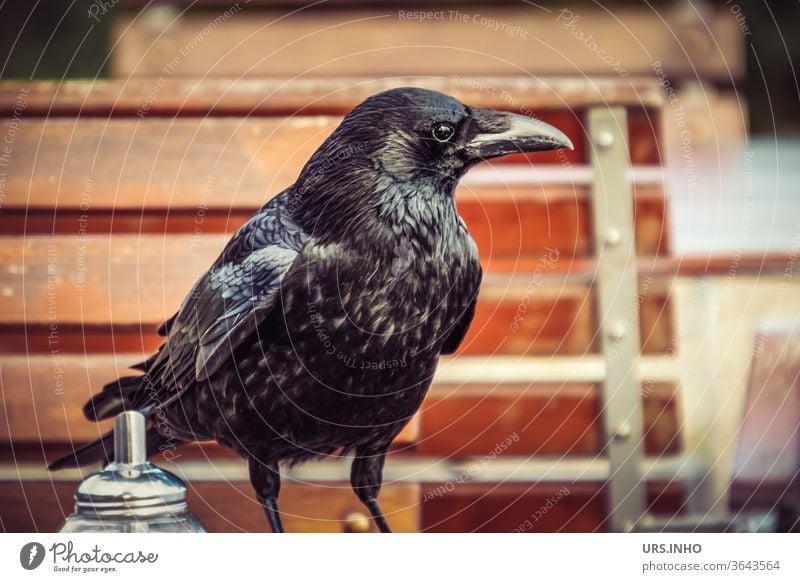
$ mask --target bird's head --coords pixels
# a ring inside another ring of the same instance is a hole
[[[558,129],[540,120],[507,112],[469,106],[448,95],[420,88],[397,88],[371,96],[352,110],[306,164],[296,185],[298,200],[309,199],[312,212],[324,212],[320,203],[329,211],[353,211],[347,204],[358,203],[360,208],[379,208],[399,204],[398,200],[418,196],[451,197],[458,180],[473,166],[482,161],[514,153],[542,151],[573,147],[568,137]]]

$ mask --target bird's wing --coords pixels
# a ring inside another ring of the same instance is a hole
[[[275,244],[258,249],[239,262],[224,264],[209,273],[207,297],[198,308],[197,317],[202,317],[204,325],[200,329],[205,329],[200,336],[195,364],[195,375],[197,380],[208,379],[246,338],[251,335],[271,311],[276,302],[281,282],[298,255],[298,251],[279,244]],[[209,316],[215,318],[209,322]]]
[[[270,313],[276,302],[282,280],[305,245],[306,237],[288,215],[286,192],[265,206],[241,227],[209,270],[197,282],[175,316],[166,321],[158,330],[168,338],[156,354],[138,367],[150,374],[152,383],[167,390],[165,395],[171,401],[195,381],[208,379],[219,368]]]
[[[475,286],[475,292],[467,306],[451,330],[441,350],[441,354],[447,355],[452,354],[457,350],[464,338],[470,326],[474,316],[478,297],[478,290],[482,277],[482,271],[478,268],[477,275],[477,282]]]

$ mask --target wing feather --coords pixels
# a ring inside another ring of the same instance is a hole
[[[290,218],[287,208],[288,192],[284,192],[262,208],[237,231],[210,269],[198,280],[176,314],[164,323],[158,331],[168,338],[151,358],[135,367],[144,371],[150,376],[149,383],[157,391],[161,406],[172,401],[197,381],[207,379],[217,371],[269,315],[276,303],[281,283],[305,245],[306,236]]]

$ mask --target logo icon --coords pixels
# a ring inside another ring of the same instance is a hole
[[[23,546],[20,552],[20,562],[23,568],[27,570],[33,570],[40,566],[45,557],[45,549],[42,544],[35,542],[29,542]]]

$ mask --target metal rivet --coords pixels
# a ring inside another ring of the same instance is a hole
[[[624,440],[630,437],[631,433],[631,426],[627,421],[623,421],[617,428],[614,434],[614,438]]]
[[[609,148],[614,144],[615,140],[615,136],[611,131],[607,130],[603,130],[598,133],[595,139],[597,145],[602,148]]]
[[[620,229],[613,227],[609,227],[606,232],[605,239],[606,245],[611,247],[616,246],[621,242],[622,236]]]
[[[642,525],[646,526],[650,526],[656,522],[655,518],[650,514],[649,513],[645,513],[640,519],[639,521]]]
[[[365,533],[369,531],[371,523],[369,517],[362,512],[358,511],[354,511],[347,514],[344,518],[345,526],[345,531],[353,533]]]
[[[624,324],[620,322],[617,322],[610,325],[608,329],[608,335],[611,340],[616,343],[621,342],[625,338],[626,334],[626,329]]]

